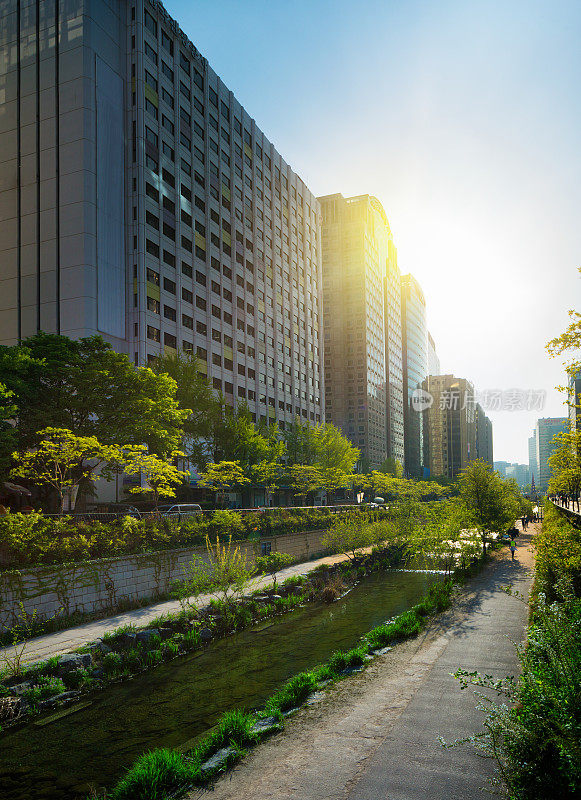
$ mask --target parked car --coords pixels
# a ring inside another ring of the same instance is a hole
[[[200,504],[175,504],[173,505],[165,505],[159,506],[158,511],[160,516],[167,517],[180,521],[184,517],[196,515],[203,513]]]

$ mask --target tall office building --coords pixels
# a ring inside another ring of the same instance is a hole
[[[431,394],[433,401],[430,407],[424,411],[424,423],[426,447],[426,456],[431,476],[444,476],[455,478],[470,462],[478,457],[476,410],[473,385],[467,380],[450,375],[430,376],[423,383],[422,389]],[[490,447],[492,434],[490,427]]]
[[[246,401],[257,418],[288,421],[296,415],[316,423],[323,418],[320,216],[319,203],[157,0],[74,0],[70,3],[5,1],[1,30],[0,199],[0,343],[11,344],[40,330],[77,337],[98,333],[140,365],[162,352],[196,352],[211,384],[231,402]]]
[[[323,223],[322,232],[326,418],[339,427],[362,451],[362,468],[377,468],[391,454],[403,464],[403,406],[400,289],[397,257],[388,221],[383,208],[377,199],[368,195],[350,198],[335,194],[319,198]]]
[[[434,339],[428,330],[428,375],[439,375],[441,371],[441,367],[439,358],[437,354]]]
[[[538,469],[538,479],[535,478],[537,489],[542,492],[546,492],[548,487],[551,471],[548,461],[548,459],[555,449],[553,438],[557,433],[568,431],[568,418],[542,418],[537,421],[535,430],[536,448],[536,458]]]
[[[494,467],[493,454],[493,438],[492,423],[485,413],[481,406],[477,402],[475,412],[477,458],[481,459],[489,463],[491,467]]]
[[[536,427],[531,437],[529,437],[528,442],[529,468],[531,476],[531,480],[534,478],[536,484],[539,479],[539,475],[537,457],[536,432]]]
[[[408,274],[401,277],[401,308],[404,418],[405,468],[407,476],[419,478],[424,477],[424,444],[423,415],[413,403],[414,392],[422,387],[422,383],[428,375],[428,337],[426,323],[426,306],[423,292],[418,282],[412,275]]]

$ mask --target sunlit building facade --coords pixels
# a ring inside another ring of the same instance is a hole
[[[322,235],[326,419],[338,426],[362,452],[360,469],[378,468],[390,454],[403,463],[403,407],[400,278],[397,268],[397,257],[386,215],[378,199],[367,195],[350,198],[335,194],[319,198],[322,215]],[[391,396],[395,391],[396,397],[392,404]]]
[[[22,0],[6,0],[1,30],[0,231],[0,343],[12,344],[41,330],[77,337],[98,333],[141,366],[160,353],[181,351],[196,354],[209,381],[232,405],[245,401],[256,419],[289,421],[297,415],[313,423],[323,420],[323,407],[320,210],[318,202],[172,18],[156,0],[27,3]]]
[[[435,343],[431,334],[428,330],[428,374],[433,375],[439,375],[441,372],[440,360],[437,354]]]
[[[418,282],[412,275],[408,274],[401,277],[401,303],[402,337],[404,428],[405,458],[405,470],[408,477],[424,478],[424,436],[423,415],[413,403],[414,393],[422,387],[422,382],[428,377],[428,336],[426,324],[426,305],[423,292]]]
[[[424,411],[425,438],[427,442],[428,465],[431,477],[440,476],[454,478],[473,460],[478,457],[476,410],[474,399],[474,387],[468,380],[449,375],[428,376],[421,387],[433,397],[432,405]]]

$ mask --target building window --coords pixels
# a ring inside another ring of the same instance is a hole
[[[147,338],[151,340],[156,342],[160,342],[160,330],[152,326],[147,325]]]

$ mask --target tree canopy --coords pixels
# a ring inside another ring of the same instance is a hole
[[[151,453],[162,454],[173,451],[180,443],[184,422],[191,412],[178,406],[176,382],[166,373],[157,375],[149,368],[134,366],[126,355],[117,353],[98,335],[74,341],[66,337],[41,332],[14,347],[0,347],[0,373],[7,390],[12,391],[17,425],[17,448],[22,451],[39,443],[39,431],[48,427],[65,428],[77,436],[95,436],[102,444],[147,444]]]

